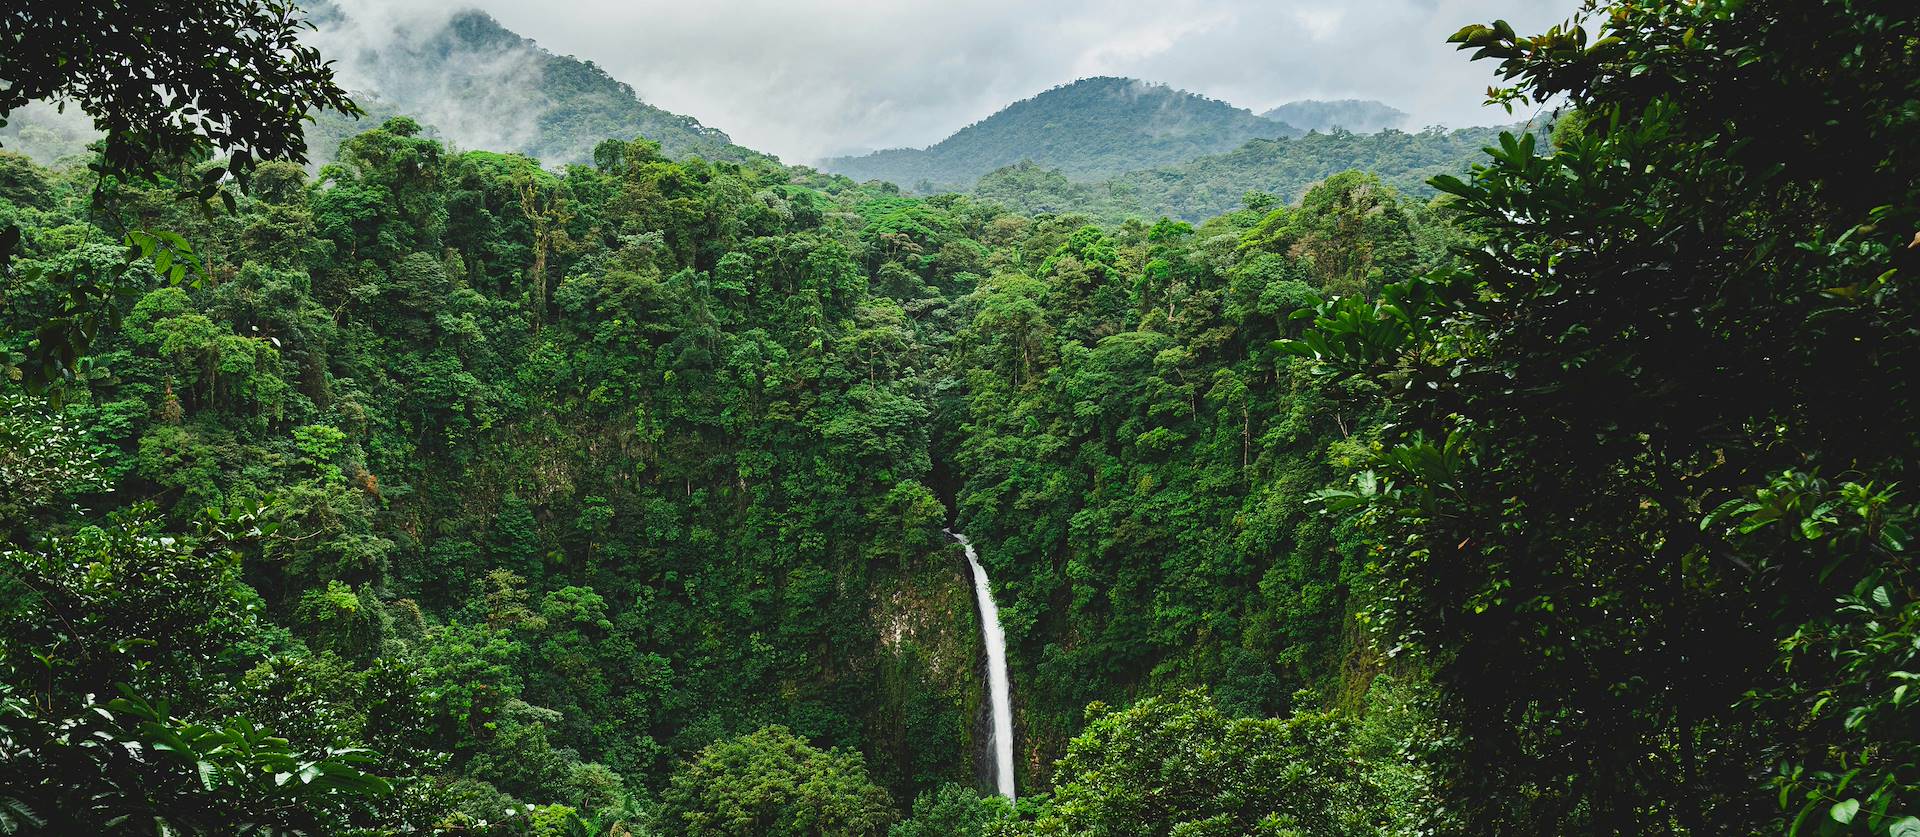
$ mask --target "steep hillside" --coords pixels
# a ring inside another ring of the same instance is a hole
[[[1250,111],[1189,92],[1127,78],[1103,77],[1079,80],[1014,104],[928,148],[885,150],[862,156],[833,158],[822,162],[822,168],[860,180],[882,179],[921,191],[965,188],[995,169],[1029,160],[1078,180],[1090,180],[1228,151],[1251,139],[1298,135],[1300,131],[1253,115]]]
[[[1377,134],[1317,133],[1295,138],[1257,139],[1227,153],[1200,157],[1180,164],[1130,172],[1098,183],[1076,183],[1065,173],[1029,163],[1005,167],[980,179],[972,192],[1021,212],[1078,212],[1106,220],[1169,217],[1197,221],[1238,209],[1248,192],[1265,192],[1285,201],[1296,201],[1311,185],[1347,169],[1371,172],[1406,194],[1424,198],[1435,194],[1425,181],[1438,174],[1464,174],[1473,162],[1483,158],[1482,149],[1497,142],[1501,128],[1473,128],[1450,131],[1433,130],[1410,134],[1388,129]]]
[[[667,156],[697,155],[711,159],[745,159],[759,154],[734,145],[724,132],[643,102],[630,86],[615,79],[591,61],[553,54],[478,11],[461,11],[437,25],[416,29],[353,20],[336,7],[320,6],[313,14],[322,48],[341,61],[345,79],[377,96],[382,110],[412,115],[457,146],[524,153],[550,163],[589,162],[594,145],[604,139],[642,136],[660,143]],[[376,118],[346,129],[319,127],[328,140],[378,125]],[[315,141],[316,158],[331,157],[332,144]]]
[[[1521,127],[1258,137],[1216,154],[1091,177],[1062,163],[1022,161],[975,180],[977,194],[912,195],[740,150],[480,18],[423,3],[338,0],[356,17],[321,35],[397,68],[316,177],[295,153],[315,108],[355,109],[286,1],[15,3],[0,12],[0,139],[44,156],[84,143],[95,123],[110,132],[55,168],[0,148],[0,834],[466,834],[474,837],[1427,837],[1429,834],[1920,836],[1920,66],[1911,0],[1595,0],[1542,36],[1498,20],[1455,30],[1511,111],[1537,114]],[[743,61],[755,51],[821,63],[807,89],[855,89],[889,64],[808,30],[864,30],[949,78],[1118,33],[1105,7],[919,20],[820,3],[786,20],[689,13],[680,53],[646,61]],[[1217,106],[1097,79],[1080,106],[1008,117],[974,146],[1035,137],[1079,166],[1199,132]],[[1400,79],[1431,75],[1422,109],[1470,96],[1410,44],[1445,9],[1376,9],[1363,33],[1334,30],[1337,14],[1297,22],[1325,36],[1321,57],[1254,37],[1170,37],[1233,69],[1267,52]],[[677,150],[742,155],[742,162],[666,158],[658,141],[600,139],[590,166],[465,147],[481,142],[576,157],[601,133],[647,121]],[[1213,9],[1169,7],[1154,34],[1212,29]]]
[[[339,62],[341,75],[366,113],[359,120],[328,111],[317,113],[307,132],[310,160],[316,164],[333,161],[342,140],[375,127],[394,115],[409,115],[421,123],[427,135],[457,146],[527,154],[550,165],[590,162],[593,147],[603,139],[643,137],[659,143],[667,156],[737,161],[768,156],[733,144],[726,133],[643,102],[630,86],[615,79],[591,61],[555,55],[477,11],[463,11],[432,25],[383,25],[354,20],[336,6],[316,2],[311,10],[315,41]],[[9,115],[9,123],[0,127],[0,147],[19,151],[48,166],[83,151],[99,134],[76,108],[64,113],[38,103]]]
[[[1378,101],[1346,99],[1332,101],[1304,100],[1287,103],[1261,114],[1265,118],[1283,123],[1303,130],[1327,132],[1337,128],[1359,133],[1371,133],[1389,129],[1405,129],[1408,114]]]

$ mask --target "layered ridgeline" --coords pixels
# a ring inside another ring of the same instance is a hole
[[[969,192],[1025,213],[1080,211],[1103,221],[1171,217],[1197,222],[1241,207],[1247,192],[1267,192],[1289,202],[1327,176],[1351,169],[1375,172],[1406,194],[1432,196],[1425,180],[1439,174],[1462,174],[1498,134],[1498,128],[1400,133],[1405,114],[1376,101],[1297,101],[1258,116],[1218,100],[1134,79],[1092,78],[1064,85],[1010,106],[927,149],[900,149],[823,161],[822,168],[860,180],[885,180],[920,193]],[[477,10],[422,18],[356,20],[333,4],[318,4],[314,39],[338,59],[367,116],[357,119],[321,112],[306,134],[314,163],[331,161],[340,142],[397,114],[413,117],[428,135],[458,147],[526,153],[548,165],[589,162],[593,145],[608,137],[651,139],[668,155],[723,160],[766,158],[694,119],[653,107],[590,61],[552,54]],[[84,116],[37,104],[18,112],[0,130],[0,145],[49,164],[78,155],[97,136]]]
[[[1293,126],[1302,130],[1328,132],[1338,129],[1358,133],[1370,133],[1390,129],[1405,129],[1408,114],[1378,101],[1345,99],[1328,101],[1316,100],[1304,100],[1287,103],[1260,114],[1265,118]]]
[[[1205,222],[1092,224],[1072,211],[1026,215],[962,194],[923,198],[764,161],[669,160],[650,143],[615,140],[559,175],[522,156],[446,149],[403,118],[351,139],[317,177],[287,162],[260,166],[230,212],[197,212],[173,187],[218,182],[219,160],[156,160],[160,184],[122,185],[0,153],[0,228],[21,246],[0,276],[0,710],[0,833],[395,833],[833,837],[1243,835],[1920,833],[1920,747],[1907,694],[1920,658],[1919,479],[1920,304],[1907,278],[1920,269],[1919,79],[1900,3],[1650,1],[1596,16],[1604,30],[1521,38],[1504,23],[1461,30],[1535,106],[1571,98],[1580,109],[1547,144],[1507,136],[1468,181],[1441,179],[1447,202],[1409,199],[1371,174],[1336,174],[1287,204],[1264,192]],[[968,533],[1004,632],[1011,722],[985,700],[964,552],[940,538],[942,525]],[[34,341],[77,313],[99,333],[54,392],[27,391]],[[1010,726],[1012,771],[978,772],[991,731]],[[984,792],[1011,772],[1019,809]]]
[[[1283,201],[1296,201],[1314,184],[1347,169],[1373,172],[1404,193],[1427,198],[1436,194],[1426,181],[1440,174],[1462,175],[1504,129],[1496,128],[1403,132],[1406,114],[1376,101],[1296,101],[1258,116],[1224,102],[1128,78],[1083,79],[1016,103],[928,148],[890,150],[825,160],[820,167],[855,179],[889,181],[918,193],[966,192],[1027,214],[1077,211],[1107,222],[1172,218],[1198,222],[1242,207],[1249,193],[1268,193]]]
[[[1232,150],[1250,139],[1297,135],[1300,130],[1260,118],[1247,110],[1190,92],[1128,78],[1102,77],[1078,80],[1015,103],[925,149],[891,149],[861,156],[831,158],[820,163],[823,169],[859,180],[885,180],[923,192],[968,190],[983,175],[1008,165],[1032,161],[1076,179],[1094,179]]]
[[[726,133],[644,102],[632,87],[613,78],[591,61],[551,53],[478,10],[363,20],[328,2],[310,3],[316,30],[309,36],[337,66],[367,116],[355,120],[330,111],[318,113],[307,132],[309,155],[316,165],[332,160],[341,141],[396,115],[409,115],[422,125],[426,134],[454,146],[526,154],[551,165],[591,162],[592,147],[606,138],[647,137],[673,157],[694,155],[713,160],[744,160],[767,156],[733,144]],[[10,115],[8,125],[0,126],[0,146],[22,152],[47,165],[78,154],[99,135],[75,108],[62,113],[49,105],[36,104]]]

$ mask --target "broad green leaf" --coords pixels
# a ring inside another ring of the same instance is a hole
[[[1850,824],[1860,808],[1859,799],[1849,798],[1833,805],[1828,812],[1833,820],[1842,824]]]

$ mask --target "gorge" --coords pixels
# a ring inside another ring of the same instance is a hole
[[[1920,17],[1912,0],[1603,0],[1541,35],[1498,19],[1428,44],[1494,60],[1513,129],[1263,135],[1220,154],[1189,119],[1149,120],[1123,78],[1066,86],[941,149],[956,173],[909,184],[784,163],[654,108],[588,61],[543,53],[476,16],[405,54],[372,53],[400,78],[430,81],[451,56],[511,59],[414,103],[351,102],[291,1],[132,4],[15,0],[0,17],[0,531],[0,834],[455,834],[527,837],[1390,837],[1564,834],[1920,836],[1920,738],[1909,687],[1920,668],[1920,328]],[[104,140],[34,160],[64,137],[28,120],[27,100],[85,111]],[[485,96],[488,143],[434,132],[448,98]],[[1185,100],[1233,132],[1258,117]],[[310,111],[336,112],[338,131],[308,132]],[[1172,151],[1142,161],[1141,125]]]

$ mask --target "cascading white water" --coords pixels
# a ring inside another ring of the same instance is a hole
[[[992,746],[994,757],[996,787],[999,793],[1010,800],[1015,798],[1013,758],[1013,738],[1010,697],[1010,684],[1006,660],[1004,634],[986,572],[966,536],[946,530],[962,547],[971,568],[988,662],[988,683],[992,714]]]

